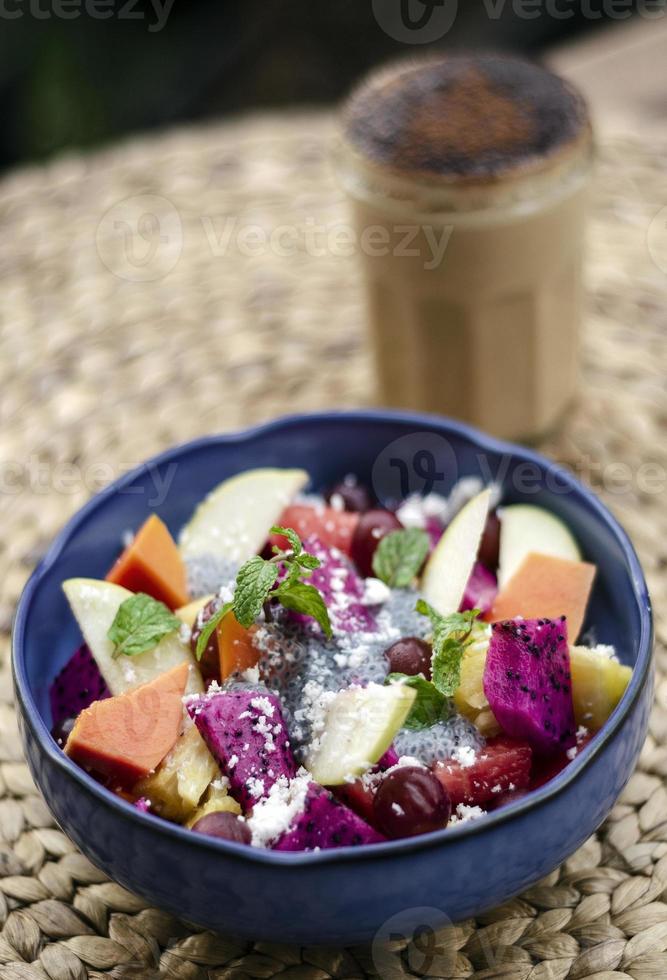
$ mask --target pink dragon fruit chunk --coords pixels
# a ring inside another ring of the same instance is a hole
[[[380,770],[386,770],[398,764],[399,760],[399,755],[393,745],[391,745],[377,763],[377,768]]]
[[[334,797],[329,791],[315,783],[311,783],[307,792],[304,808],[292,827],[273,846],[273,850],[286,851],[311,851],[315,849],[331,849],[348,846],[357,846],[385,841],[387,839],[371,827],[360,817]]]
[[[140,797],[132,804],[136,809],[143,813],[151,813],[151,803],[149,799],[145,797]]]
[[[506,734],[526,739],[537,752],[547,754],[564,750],[576,745],[576,728],[571,683],[570,662],[565,616],[557,620],[515,620],[493,623],[483,682],[484,691],[494,715]]]
[[[304,549],[317,557],[321,562],[320,568],[315,569],[307,581],[318,589],[325,599],[334,631],[347,632],[374,632],[377,628],[376,619],[372,611],[363,601],[365,589],[363,580],[358,574],[349,559],[339,550],[327,547],[315,536],[310,536],[303,541]],[[290,618],[319,629],[311,618],[292,612]]]
[[[188,711],[213,756],[230,782],[230,793],[245,811],[267,795],[271,786],[282,776],[292,779],[296,773],[296,767],[279,701],[276,696],[268,691],[241,689],[216,692],[188,700]]]
[[[83,644],[75,652],[55,678],[49,689],[49,695],[52,719],[52,728],[56,728],[66,721],[77,717],[80,712],[95,701],[110,697],[110,692],[87,645]]]
[[[474,566],[466,586],[460,609],[462,611],[477,609],[484,613],[491,609],[498,590],[497,581],[495,575],[485,567],[479,560]]]

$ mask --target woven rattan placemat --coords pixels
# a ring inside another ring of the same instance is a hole
[[[336,230],[346,215],[327,162],[331,120],[314,115],[264,117],[217,127],[185,130],[10,175],[0,186],[0,345],[2,587],[0,606],[3,663],[0,699],[0,977],[69,980],[87,976],[265,978],[278,974],[285,980],[364,977],[376,970],[370,950],[301,949],[236,941],[187,928],[104,879],[54,826],[28,775],[17,736],[7,662],[11,616],[23,582],[56,530],[94,490],[127,467],[177,441],[297,410],[366,404],[372,396],[355,262]],[[667,144],[662,149],[618,139],[603,144],[588,277],[589,293],[581,400],[561,435],[544,447],[590,479],[630,531],[642,556],[657,607],[659,669],[666,670],[667,514],[666,510],[667,214],[659,215],[667,183]],[[667,976],[667,684],[662,673],[642,764],[605,827],[558,871],[518,900],[443,934],[427,975],[517,980],[664,980]],[[151,210],[162,216],[158,247],[150,220],[125,252],[112,245],[119,223]],[[420,975],[420,958],[408,947],[396,961],[395,975]],[[289,229],[269,241],[261,235],[279,227]]]

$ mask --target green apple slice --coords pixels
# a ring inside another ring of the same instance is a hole
[[[197,508],[190,520],[182,529],[179,538],[179,545],[183,558],[188,559],[201,554],[212,553],[240,564],[259,552],[268,537],[270,528],[278,522],[283,510],[306,485],[309,478],[305,470],[261,468],[244,472],[223,482],[210,492]]]
[[[428,560],[422,578],[420,591],[425,599],[443,616],[458,611],[476,559],[489,510],[491,490],[486,489],[468,501],[446,529]]]
[[[328,705],[321,734],[316,737],[306,760],[306,765],[316,781],[326,786],[339,785],[363,773],[380,759],[389,748],[395,735],[403,725],[411,709],[416,696],[415,690],[401,683],[384,686],[373,683],[364,688],[350,688],[339,692]]]
[[[185,661],[191,665],[185,693],[196,693],[204,690],[201,675],[189,648],[181,640],[177,631],[167,635],[152,649],[138,655],[113,657],[114,646],[107,634],[121,603],[133,595],[130,591],[118,585],[101,580],[77,578],[64,581],[63,589],[86,642],[109,689],[113,695],[122,693],[154,679],[160,674]]]
[[[518,569],[527,555],[532,552],[547,555],[552,557],[579,561],[582,557],[576,541],[567,526],[558,518],[550,512],[538,506],[526,504],[515,504],[503,508],[498,512],[501,522],[498,582],[501,589]]]

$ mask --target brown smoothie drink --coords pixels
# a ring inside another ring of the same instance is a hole
[[[353,93],[345,109],[338,159],[340,175],[352,205],[367,287],[369,322],[375,350],[380,398],[385,404],[449,414],[504,437],[533,438],[553,426],[572,398],[576,386],[578,329],[581,311],[581,270],[587,188],[592,158],[592,134],[586,106],[580,95],[560,78],[530,62],[496,55],[470,55],[400,63],[375,73]]]

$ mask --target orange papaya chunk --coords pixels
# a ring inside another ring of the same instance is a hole
[[[147,683],[125,693],[93,703],[79,715],[65,746],[65,752],[82,767],[107,778],[117,785],[128,787],[150,774],[173,747],[181,729],[183,714],[182,699],[186,685],[189,667],[187,663],[182,663]]]
[[[173,610],[185,605],[188,601],[186,570],[176,544],[165,524],[154,513],[144,523],[129,546],[124,551],[106,576],[107,581],[120,585],[133,592],[143,592],[162,602]]]
[[[216,628],[219,655],[220,673],[222,682],[234,672],[240,672],[255,666],[259,660],[260,652],[252,642],[256,627],[245,628],[239,623],[231,610],[221,621]]]
[[[582,626],[596,570],[593,564],[530,552],[495,599],[492,609],[484,618],[490,622],[519,618],[530,619],[566,617],[568,642],[575,643]]]

